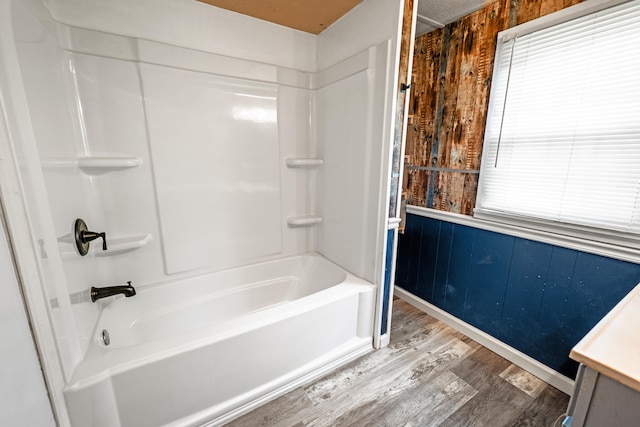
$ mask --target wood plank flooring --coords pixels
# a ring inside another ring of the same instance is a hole
[[[568,396],[444,324],[401,300],[395,299],[392,323],[391,342],[389,346],[364,356],[312,383],[297,389],[227,424],[232,427],[259,426],[269,427],[334,426],[392,426],[421,427],[425,426],[550,427],[567,408]]]

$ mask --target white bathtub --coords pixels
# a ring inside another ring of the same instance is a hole
[[[140,290],[133,298],[117,297],[105,302],[94,333],[95,339],[64,392],[73,426],[103,426],[220,425],[316,376],[371,350],[375,293],[373,285],[346,272],[319,255],[309,254],[249,266]],[[103,329],[109,330],[111,343],[106,347],[99,338]]]

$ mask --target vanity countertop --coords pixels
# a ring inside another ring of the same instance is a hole
[[[635,390],[640,392],[640,285],[638,285],[603,318],[572,350],[570,354],[571,358]]]

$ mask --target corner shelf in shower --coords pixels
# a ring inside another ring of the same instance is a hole
[[[302,216],[288,217],[287,220],[287,224],[291,227],[309,227],[314,226],[319,224],[323,222],[323,217],[316,215],[306,215]]]
[[[114,171],[118,171],[138,167],[142,164],[142,159],[137,157],[93,156],[77,157],[77,167],[87,174],[94,175],[101,174]]]
[[[323,159],[319,158],[286,158],[286,164],[288,168],[310,169],[318,167],[323,164]]]

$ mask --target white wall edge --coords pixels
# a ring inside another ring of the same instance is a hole
[[[574,385],[574,381],[523,353],[475,327],[440,309],[420,298],[396,286],[395,295],[410,304],[460,332],[492,351],[508,360],[512,363],[527,371],[554,387],[570,396],[573,394]]]
[[[376,311],[374,325],[374,345],[377,349],[388,345],[388,332],[392,320],[388,318],[386,334],[381,331],[384,302],[384,288],[387,250],[389,201],[392,153],[394,124],[395,118],[389,113],[395,110],[396,97],[394,92],[397,85],[397,80],[399,61],[394,61],[395,56],[394,51],[399,49],[398,44],[392,45],[392,40],[388,40],[376,46],[376,53],[370,58],[370,62],[377,68],[383,69],[383,63],[387,76],[384,82],[384,111],[382,115],[385,118],[381,129],[383,151],[380,160],[380,168],[379,185],[380,191],[377,204],[378,208],[376,223],[376,230],[386,230],[382,232],[378,232],[374,242],[375,249],[374,280],[377,286],[377,292]],[[394,275],[392,274],[389,292],[389,307],[392,307],[392,296]],[[373,124],[369,123],[370,132]],[[370,109],[374,107],[372,102]],[[400,6],[400,16],[402,15]]]
[[[401,144],[398,175],[398,187],[396,205],[396,215],[400,215],[401,207],[402,206],[404,178],[406,147],[408,128],[408,121],[411,97],[411,93],[410,89],[413,83],[412,79],[413,75],[413,63],[414,59],[416,31],[418,11],[418,0],[414,0],[411,18],[411,29],[407,70],[406,83],[408,86],[405,90],[404,104],[403,109],[403,122],[402,126],[403,130],[401,138]],[[405,22],[401,22],[399,36],[401,40],[399,50],[398,60],[400,60],[402,43],[402,30]],[[404,15],[402,19],[404,20]]]
[[[33,241],[28,212],[25,203],[16,156],[12,148],[9,118],[6,108],[11,104],[12,88],[6,74],[9,72],[6,65],[0,71],[0,200],[3,227],[6,225],[7,242],[14,260],[17,279],[20,285],[29,322],[42,367],[43,375],[54,415],[58,424],[62,426],[70,425],[62,390],[65,383],[65,375],[59,360],[55,336],[47,312],[48,299],[44,293],[37,260],[38,248]],[[15,54],[7,40],[12,41],[11,27],[6,20],[0,28],[3,32],[0,38],[0,57],[5,61],[7,57]],[[9,2],[0,2],[0,16],[10,17]]]
[[[469,216],[410,205],[407,205],[407,213],[467,226],[475,228],[504,234],[558,246],[638,264],[640,264],[640,251],[636,249],[599,242],[528,228],[485,220]]]
[[[382,264],[381,279],[376,320],[380,323],[377,327],[374,343],[379,348],[389,345],[391,330],[396,271],[396,264],[398,252],[398,234],[401,218],[389,218],[389,214],[391,199],[391,182],[393,178],[393,153],[398,125],[396,112],[398,107],[400,72],[400,62],[402,43],[402,35],[404,24],[404,11],[405,1],[400,0],[394,8],[396,27],[391,39],[396,41],[387,52],[387,73],[393,78],[387,79],[385,91],[388,95],[384,116],[388,122],[388,127],[383,128],[383,134],[388,142],[383,158],[387,169],[380,178],[387,181],[382,184],[384,195],[380,201],[380,220],[386,221],[387,231],[382,237],[382,245],[378,250],[378,254],[382,258],[378,261]],[[398,184],[398,194],[395,201],[396,205],[396,215],[399,211],[402,185],[402,175],[404,146],[407,131],[409,98],[408,93],[405,97],[405,103],[402,107],[404,111],[401,124],[400,149],[401,153]],[[386,266],[389,231],[392,231],[392,244],[391,263],[389,275],[389,291],[387,297],[387,311],[383,313],[385,300],[384,293],[386,274]],[[415,31],[415,16],[418,5],[415,1],[411,15],[411,30],[409,51],[408,82],[411,77],[411,69],[413,62],[413,47]],[[386,331],[381,331],[383,314],[387,316]]]

